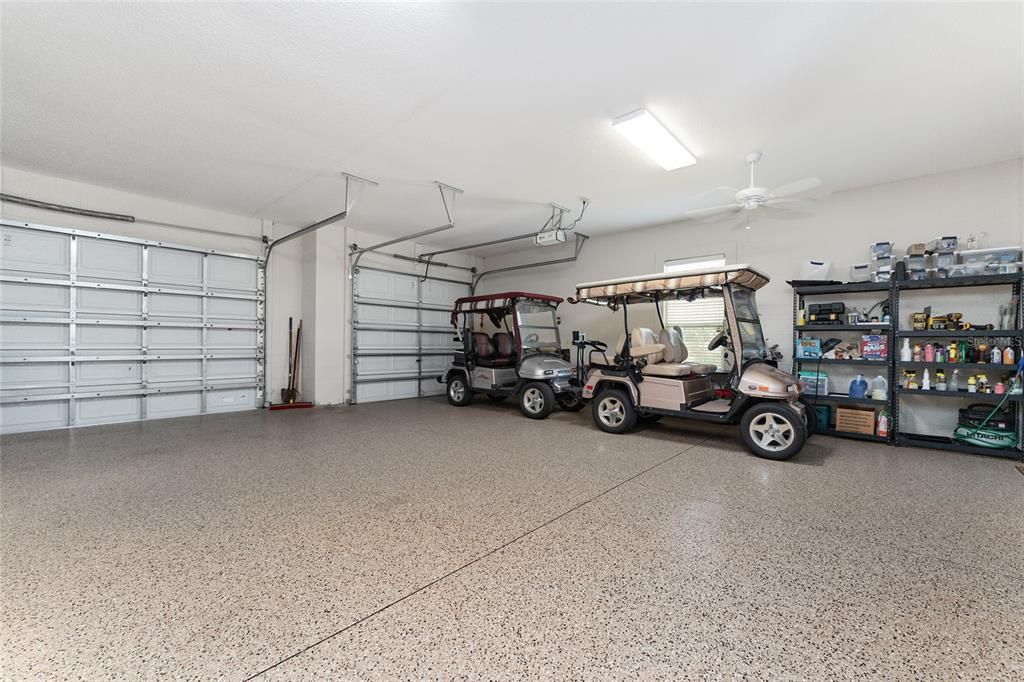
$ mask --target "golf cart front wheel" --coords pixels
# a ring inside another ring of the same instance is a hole
[[[819,432],[819,425],[818,414],[815,406],[806,398],[802,397],[798,400],[804,406],[804,419],[807,429],[808,437]]]
[[[624,391],[619,389],[612,389],[602,392],[592,403],[592,416],[595,423],[602,431],[618,434],[624,433],[635,427],[637,420],[637,415],[630,396]]]
[[[467,384],[464,376],[459,375],[455,375],[449,378],[447,385],[447,398],[449,403],[455,406],[464,406],[470,404],[473,399],[473,395]]]
[[[531,382],[524,387],[519,396],[520,409],[524,415],[532,419],[544,419],[553,411],[556,402],[554,391],[548,384],[541,382]]]
[[[741,435],[745,444],[752,453],[763,458],[775,460],[787,460],[802,449],[807,439],[807,426],[801,415],[784,403],[762,403],[751,408],[744,415],[740,423]]]
[[[577,393],[563,393],[557,395],[556,398],[558,404],[562,410],[570,412],[576,412],[581,410],[585,407],[585,403],[581,396]]]

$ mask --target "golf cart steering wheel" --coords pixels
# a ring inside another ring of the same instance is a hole
[[[711,340],[708,344],[707,350],[711,351],[721,346],[726,345],[728,338],[724,330],[717,333]]]
[[[539,340],[539,334],[535,333],[529,333],[524,338],[524,342],[528,344],[536,344]]]

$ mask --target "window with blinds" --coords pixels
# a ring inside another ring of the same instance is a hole
[[[721,369],[724,364],[724,349],[720,348],[709,352],[706,347],[711,340],[724,327],[724,303],[720,295],[691,301],[668,301],[663,304],[664,323],[667,327],[678,326],[688,351],[688,362],[712,364]],[[724,254],[711,255],[664,261],[664,272],[683,272],[713,267],[724,266],[726,262]]]

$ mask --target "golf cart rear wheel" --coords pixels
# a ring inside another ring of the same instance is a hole
[[[581,410],[585,407],[585,403],[582,398],[578,393],[563,393],[556,395],[556,399],[559,406],[562,410],[570,412],[576,412]]]
[[[635,427],[637,420],[637,415],[630,397],[625,391],[618,389],[612,389],[602,392],[592,403],[592,416],[595,423],[602,431],[618,434],[624,433]]]
[[[470,404],[473,399],[473,395],[467,384],[464,376],[460,375],[454,375],[449,378],[447,385],[447,398],[449,403],[455,406],[464,406]]]
[[[768,402],[756,405],[745,413],[740,423],[741,435],[745,444],[752,453],[763,458],[775,460],[787,460],[802,449],[807,439],[807,425],[799,414],[785,403],[777,402]]]
[[[532,382],[524,386],[519,396],[520,409],[524,415],[532,419],[545,419],[553,410],[556,403],[554,391],[548,384],[541,382]]]

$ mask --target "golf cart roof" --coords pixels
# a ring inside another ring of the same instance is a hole
[[[701,269],[676,273],[663,272],[601,281],[582,283],[576,286],[578,300],[607,301],[628,298],[628,302],[658,300],[674,297],[677,292],[734,284],[757,290],[769,282],[769,277],[744,264]]]
[[[564,299],[556,296],[518,291],[463,297],[455,301],[452,313],[452,323],[454,324],[457,316],[461,313],[483,312],[509,308],[517,301],[526,300],[546,302],[556,305],[562,303]]]

